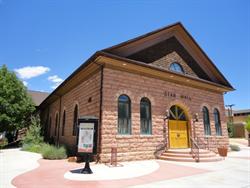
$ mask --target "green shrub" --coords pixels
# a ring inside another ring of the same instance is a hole
[[[245,128],[248,132],[249,134],[250,132],[250,114],[247,118]]]
[[[43,144],[42,151],[43,152],[41,152],[44,159],[65,159],[67,157],[66,150],[63,146],[58,147],[51,145],[47,144]]]
[[[4,148],[8,143],[8,142],[7,138],[4,138],[0,140],[0,149]]]
[[[22,141],[23,145],[38,145],[43,142],[43,136],[42,138],[41,133],[40,118],[37,116],[32,116],[31,119],[31,123],[26,134],[26,135]]]
[[[233,123],[229,122],[228,121],[227,126],[228,134],[230,138],[233,138]]]
[[[34,152],[37,153],[41,153],[42,151],[43,144],[23,144],[22,149],[24,151]]]
[[[239,146],[237,145],[230,144],[230,147],[232,151],[240,151],[241,150]]]

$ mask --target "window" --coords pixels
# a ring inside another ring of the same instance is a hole
[[[57,134],[58,120],[58,112],[56,115],[55,123],[55,127],[54,136],[58,135]]]
[[[179,63],[175,62],[170,65],[170,70],[176,72],[180,73],[184,73],[184,71],[182,67]]]
[[[203,112],[203,116],[204,130],[204,134],[207,135],[211,135],[210,122],[209,116],[209,112],[207,108],[207,107],[204,106],[202,110]]]
[[[121,95],[118,99],[118,133],[121,134],[131,134],[131,104],[130,99],[129,97],[125,95]]]
[[[152,134],[152,130],[151,113],[151,104],[149,100],[149,99],[144,97],[144,98],[141,99],[140,104],[140,120],[141,134]]]
[[[64,109],[63,115],[62,128],[62,136],[64,136],[64,132],[66,120],[66,113]]]
[[[73,118],[74,116],[73,121],[73,136],[76,136],[77,128],[78,113],[78,105],[75,105],[74,111],[74,115]]]
[[[172,106],[171,107],[169,113],[170,111],[170,118],[168,119],[172,120],[175,120],[186,121],[186,118],[185,113],[183,109],[176,105]]]
[[[216,135],[221,136],[222,135],[221,126],[220,117],[218,109],[215,108],[214,111],[214,118],[216,133]]]

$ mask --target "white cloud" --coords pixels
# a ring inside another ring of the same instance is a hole
[[[48,80],[52,82],[54,84],[50,87],[53,89],[57,88],[63,81],[64,80],[57,75],[52,75],[54,76],[50,76],[49,75]]]
[[[24,81],[22,81],[24,86],[27,87],[28,86],[28,82]]]
[[[61,82],[64,80],[56,75],[52,75],[54,76],[49,76],[48,79],[50,81],[55,82],[53,83]]]
[[[26,67],[21,68],[17,69],[14,69],[14,70],[21,79],[28,79],[39,76],[46,73],[46,72],[50,71],[50,68],[42,66],[28,66]]]

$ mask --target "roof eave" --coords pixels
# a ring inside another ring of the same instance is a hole
[[[58,92],[63,86],[67,84],[67,82],[73,78],[76,74],[86,67],[95,59],[99,56],[100,52],[101,51],[98,51],[96,52],[88,59],[83,63],[66,79],[51,93],[50,94],[50,95],[45,98],[45,100],[37,107],[40,109],[46,104],[47,100],[53,96],[61,96],[58,93]]]
[[[146,64],[146,63],[130,59],[123,57],[118,56],[113,54],[107,53],[109,52],[100,51],[100,55],[101,55],[112,58],[134,64],[145,67],[153,69],[164,72],[176,75],[177,76],[184,77],[189,79],[198,81],[212,85],[219,87],[225,88],[226,90],[230,91],[234,91],[235,89],[230,85],[226,86],[221,84],[212,82],[202,79],[198,78],[188,75],[183,75],[179,73],[177,73],[160,68],[151,66]]]

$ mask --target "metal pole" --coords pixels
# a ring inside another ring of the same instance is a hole
[[[92,174],[93,173],[91,169],[90,168],[90,164],[89,163],[90,159],[88,158],[90,158],[90,154],[86,154],[85,159],[85,166],[81,171],[82,174]]]

